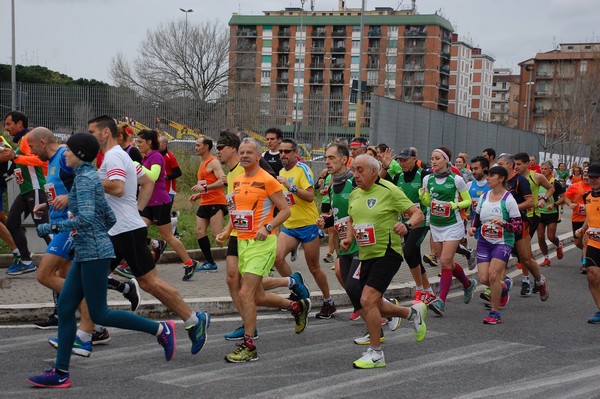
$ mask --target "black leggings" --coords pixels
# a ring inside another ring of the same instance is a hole
[[[23,260],[31,260],[31,254],[29,250],[26,236],[24,231],[21,227],[23,221],[31,214],[33,215],[33,210],[36,205],[46,202],[46,196],[44,192],[40,190],[33,190],[25,194],[17,195],[10,208],[6,225],[20,253]],[[42,217],[31,217],[36,225],[50,222],[47,214]],[[50,243],[50,237],[47,235],[42,238],[46,241],[46,245]]]

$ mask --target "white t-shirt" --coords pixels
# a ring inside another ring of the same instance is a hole
[[[108,203],[112,209],[116,217],[116,223],[108,232],[109,236],[114,236],[126,232],[135,230],[146,226],[138,211],[136,194],[138,186],[137,179],[145,174],[139,165],[135,165],[127,153],[118,145],[116,145],[105,153],[103,162],[98,170],[98,174],[101,180],[120,180],[125,182],[125,191],[123,196],[119,197],[109,194],[105,194]]]
[[[491,202],[488,197],[482,204],[483,199],[483,195],[478,199],[477,209],[477,213],[479,213],[482,226],[482,228],[490,227],[492,230],[497,229],[502,230],[502,228],[489,223],[494,218],[499,218],[506,222],[507,221],[503,214],[501,205],[502,201],[500,200],[493,202]],[[507,194],[505,201],[505,205],[509,218],[517,218],[521,216],[518,206],[514,198],[511,194]],[[487,241],[493,244],[506,244],[503,233],[497,237],[493,236],[484,236]],[[489,196],[489,191],[487,195]]]

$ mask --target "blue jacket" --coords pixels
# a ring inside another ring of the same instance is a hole
[[[64,232],[76,230],[74,237],[75,261],[79,262],[111,258],[115,257],[112,243],[107,231],[116,223],[115,215],[106,201],[104,189],[95,169],[89,162],[82,162],[75,169],[75,179],[69,195],[69,209],[75,217],[55,223],[59,231]]]

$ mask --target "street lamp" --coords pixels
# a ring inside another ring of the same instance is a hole
[[[11,4],[12,22],[12,55],[11,78],[11,88],[12,92],[11,103],[11,110],[17,110],[17,100],[16,77],[16,57],[15,52],[16,54],[15,33],[15,0],[12,0]]]
[[[356,111],[355,136],[360,138],[361,132],[361,117],[362,95],[362,72],[363,48],[364,22],[365,0],[362,0],[361,6],[360,25],[359,50],[358,81],[358,87],[356,107]]]
[[[532,74],[533,74],[533,65],[529,65],[525,67],[528,72],[529,70],[529,78],[527,83],[526,84],[526,96],[527,94],[526,103],[526,113],[525,117],[524,130],[529,131],[531,130],[529,129],[530,123],[530,116],[531,88],[534,83]]]
[[[295,68],[294,85],[295,106],[294,115],[295,122],[294,129],[294,140],[298,140],[299,127],[298,112],[300,96],[299,95],[299,84],[300,78],[301,64],[303,60],[303,52],[300,48],[298,55],[297,70]],[[304,35],[303,33],[304,29],[303,21],[304,13],[304,6],[305,0],[300,0],[301,2],[300,34],[300,43],[305,46]],[[298,47],[298,45],[295,46]]]

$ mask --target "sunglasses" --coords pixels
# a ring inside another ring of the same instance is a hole
[[[289,149],[280,149],[279,152],[281,154],[289,154],[293,152],[293,150]]]
[[[222,150],[227,146],[225,145],[218,145],[217,144],[216,149],[220,151]]]

